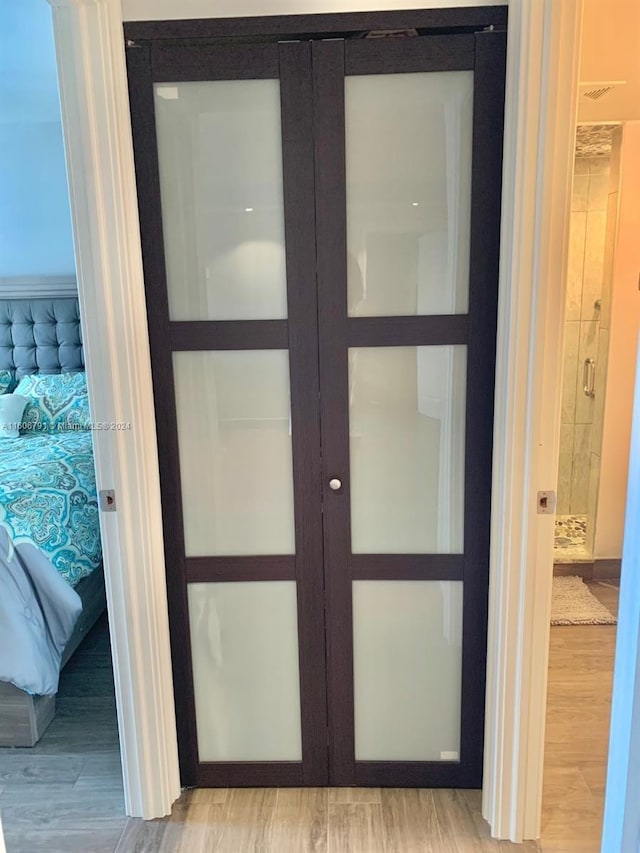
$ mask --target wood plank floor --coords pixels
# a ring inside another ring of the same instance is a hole
[[[518,845],[492,840],[480,813],[481,795],[476,791],[388,789],[202,789],[184,792],[167,819],[148,822],[125,819],[106,628],[104,623],[95,629],[63,674],[58,716],[41,742],[32,750],[0,750],[0,805],[8,853],[211,853],[432,853],[502,853],[506,851],[536,851],[540,853],[595,853],[599,850],[615,629],[608,626],[552,627],[542,841]],[[591,589],[612,611],[617,609],[617,589],[612,585],[592,584]]]
[[[608,748],[611,694],[616,632],[616,626],[558,626],[551,629],[542,827],[543,850],[548,851],[578,851],[582,853],[598,853],[600,846]],[[588,582],[591,592],[617,616],[619,588],[618,581]]]
[[[56,703],[56,716],[40,742],[33,748],[0,749],[0,810],[8,853],[81,853],[113,853],[126,825],[119,753],[114,689],[106,618],[103,618],[89,634],[61,674],[60,687]]]

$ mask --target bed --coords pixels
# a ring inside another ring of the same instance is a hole
[[[23,428],[19,436],[0,438],[0,746],[34,746],[53,717],[59,672],[106,606],[91,433],[86,404],[83,351],[77,298],[54,299],[0,299],[0,381],[11,382],[5,390],[17,404],[18,396],[30,400],[20,418]],[[71,389],[83,406],[66,404],[57,388]],[[42,388],[57,389],[43,395]]]

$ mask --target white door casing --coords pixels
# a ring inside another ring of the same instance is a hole
[[[52,0],[80,303],[91,410],[94,421],[131,423],[131,430],[93,432],[98,489],[115,488],[117,512],[101,514],[101,529],[127,814],[148,818],[166,815],[180,792],[171,668],[158,465],[146,314],[120,3],[112,0]]]
[[[510,4],[504,162],[501,279],[498,330],[492,544],[488,662],[484,811],[494,835],[516,841],[539,834],[552,555],[553,517],[535,515],[536,490],[554,487],[557,467],[561,344],[571,166],[575,120],[581,0],[521,0]],[[52,0],[54,17],[83,324],[86,332],[89,387],[95,419],[132,421],[133,431],[96,436],[96,463],[99,488],[116,488],[118,512],[102,518],[106,570],[128,814],[150,818],[167,814],[179,788],[153,402],[129,114],[120,0]],[[288,2],[269,10],[251,0],[163,2],[128,0],[125,6],[141,17],[174,17],[361,10],[376,8],[374,3]],[[473,2],[433,2],[403,3],[402,7],[474,5]]]
[[[540,828],[553,551],[554,515],[537,515],[537,490],[555,490],[558,470],[562,350],[571,185],[575,136],[582,0],[524,0],[510,4],[507,69],[500,277],[497,346],[488,655],[483,813],[496,837],[519,841],[540,836]]]

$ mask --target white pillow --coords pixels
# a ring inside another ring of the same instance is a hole
[[[19,430],[24,410],[30,400],[23,396],[15,394],[4,394],[0,396],[0,440],[3,438],[15,438],[19,437]]]

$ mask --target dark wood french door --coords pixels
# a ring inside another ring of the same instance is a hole
[[[481,785],[505,42],[503,9],[346,16],[126,25],[130,96],[155,397],[177,717],[183,783],[201,785],[310,785],[477,786]],[[406,28],[413,14],[410,34],[393,39],[373,30]]]

